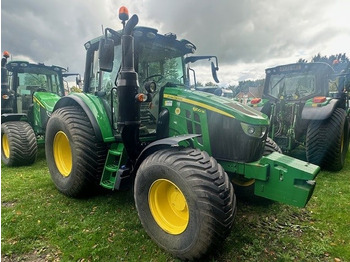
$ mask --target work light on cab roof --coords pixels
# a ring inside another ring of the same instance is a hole
[[[129,18],[129,13],[128,9],[124,6],[122,6],[121,8],[120,6],[119,13],[119,19],[122,20],[123,25],[124,24],[126,20],[127,21]]]
[[[4,57],[8,58],[10,55],[11,54],[7,51],[4,51],[3,54]]]

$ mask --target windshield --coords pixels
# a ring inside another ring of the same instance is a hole
[[[148,81],[154,81],[158,83],[158,85],[161,83],[165,83],[170,82],[174,84],[183,84],[183,70],[181,57],[173,58],[166,58],[162,60],[156,61],[148,61],[141,57],[138,66],[138,71],[140,84],[143,84]]]
[[[23,72],[17,74],[18,83],[17,92],[20,95],[30,95],[37,91],[46,91],[55,93],[59,95],[63,95],[60,91],[61,80],[57,72],[45,69],[41,70],[36,70],[36,72],[31,72],[31,70],[24,69]]]
[[[291,74],[283,74],[273,75],[270,77],[268,89],[268,94],[276,98],[283,99],[283,98],[288,99],[297,99],[309,96],[315,92],[315,84],[316,78],[314,74],[289,73]]]
[[[184,72],[183,68],[182,57],[164,58],[157,60],[151,56],[139,56],[135,68],[138,74],[140,88],[144,91],[143,88],[144,84],[149,81],[155,81],[158,87],[159,88],[169,82],[173,84],[182,85],[184,84],[183,72]],[[99,77],[99,59],[93,59],[92,71],[90,79],[90,90],[98,90],[110,92],[111,88],[115,86],[115,81],[120,69],[121,61],[121,46],[115,46],[114,55],[113,68],[112,72],[101,72],[101,80]],[[98,58],[98,50],[96,50],[94,56]]]

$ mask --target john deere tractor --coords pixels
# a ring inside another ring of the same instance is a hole
[[[189,89],[187,63],[201,57],[190,56],[197,48],[188,40],[178,40],[175,34],[159,34],[156,29],[136,26],[139,18],[135,15],[129,19],[125,8],[121,8],[120,17],[124,26],[122,30],[105,29],[105,34],[86,43],[86,62],[83,92],[62,97],[56,104],[47,125],[45,141],[46,157],[53,182],[60,192],[73,198],[91,194],[98,185],[111,190],[120,190],[132,186],[137,211],[144,229],[157,244],[175,256],[184,259],[199,259],[222,243],[231,230],[236,208],[236,200],[231,181],[244,181],[249,186],[254,185],[255,194],[281,202],[301,207],[305,206],[312,194],[319,167],[275,152],[263,157],[267,141],[268,118],[259,112],[226,98],[205,92]]]
[[[7,61],[9,55],[6,51],[2,59],[1,76],[1,137],[2,141],[1,145],[1,158],[4,164],[8,166],[30,165],[35,161],[37,153],[37,145],[44,142],[45,129],[47,121],[52,111],[55,104],[64,93],[63,79],[66,69],[56,66],[46,66],[43,64],[36,64],[23,61]]]
[[[269,135],[280,147],[285,154],[294,154],[326,169],[333,171],[337,171],[343,168],[349,145],[350,110],[349,105],[350,73],[349,65],[344,67],[342,71],[336,73],[332,67],[326,63],[319,62],[315,63],[300,63],[284,65],[266,69],[266,79],[262,98],[255,98],[250,101],[249,105],[268,115],[271,121]]]

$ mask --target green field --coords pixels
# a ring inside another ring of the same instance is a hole
[[[145,233],[138,218],[134,205],[132,192],[113,192],[85,199],[74,199],[68,198],[58,192],[51,181],[45,159],[44,149],[40,149],[37,163],[29,167],[9,168],[1,166],[1,261],[173,261],[178,261],[156,246]],[[234,226],[230,235],[217,251],[209,257],[209,261],[350,261],[350,154],[348,154],[346,167],[339,173],[321,172],[317,178],[317,185],[313,196],[306,208],[300,209],[273,202],[256,204],[238,201],[238,210]]]

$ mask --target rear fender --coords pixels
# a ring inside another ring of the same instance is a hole
[[[82,108],[88,117],[92,125],[93,129],[98,141],[110,142],[114,142],[115,138],[113,134],[111,123],[101,98],[96,96],[83,93],[73,93],[69,95],[61,98],[56,104],[53,111],[55,111],[60,108],[67,106],[78,106]]]
[[[304,107],[302,111],[302,119],[305,120],[324,120],[330,117],[335,109],[339,106],[338,105],[339,100],[335,99],[329,99],[324,105],[322,104],[318,104],[310,102],[313,100],[309,99],[311,100],[308,100]]]
[[[28,118],[26,114],[22,113],[4,113],[6,114],[1,114],[1,123],[3,123],[11,121],[24,121],[28,122]]]

